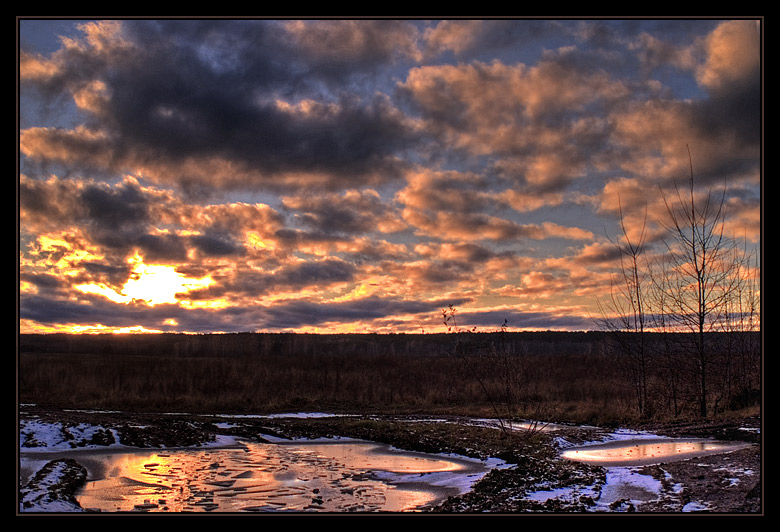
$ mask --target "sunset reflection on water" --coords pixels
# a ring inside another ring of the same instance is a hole
[[[572,448],[563,452],[562,456],[569,459],[603,465],[637,465],[666,462],[674,460],[685,459],[717,452],[723,452],[740,448],[744,444],[709,440],[699,440],[695,439],[685,440],[655,439],[651,440],[636,440],[613,442]]]
[[[171,512],[322,511],[384,511],[391,512],[412,511],[441,500],[456,491],[425,484],[424,474],[438,472],[476,473],[481,465],[425,455],[395,452],[384,446],[367,443],[333,444],[248,444],[242,448],[141,453],[117,453],[94,456],[90,479],[77,498],[83,508],[111,512],[140,511]],[[389,472],[396,482],[382,480]]]

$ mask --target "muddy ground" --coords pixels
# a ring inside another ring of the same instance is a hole
[[[505,513],[528,512],[563,513],[594,511],[595,502],[587,495],[575,500],[549,500],[544,503],[530,501],[523,497],[532,491],[578,486],[600,488],[606,481],[606,469],[559,458],[559,445],[597,441],[609,433],[608,429],[573,427],[564,427],[552,432],[524,431],[508,434],[496,429],[468,424],[462,419],[355,416],[315,418],[266,418],[84,412],[25,407],[19,413],[21,418],[62,424],[65,431],[80,424],[98,425],[104,428],[86,441],[74,437],[70,443],[75,448],[87,445],[108,445],[115,443],[114,432],[124,445],[143,448],[191,446],[213,441],[217,435],[229,435],[263,441],[263,435],[287,438],[342,436],[387,443],[402,449],[425,452],[448,452],[478,458],[499,457],[514,467],[493,470],[467,494],[449,499],[432,511],[466,513]],[[686,510],[739,514],[762,514],[762,462],[758,418],[727,422],[687,423],[640,428],[657,434],[673,436],[702,437],[750,442],[756,445],[734,452],[645,467],[641,471],[662,481],[664,492],[657,500],[636,507],[628,502],[615,504],[613,511],[645,513],[677,513]],[[74,485],[61,490],[65,494],[77,490],[80,477],[76,474],[71,481]],[[22,436],[24,447],[34,447],[40,443]]]

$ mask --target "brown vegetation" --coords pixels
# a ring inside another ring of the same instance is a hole
[[[611,349],[614,336],[603,332],[573,333],[534,333],[480,333],[368,335],[237,334],[211,335],[20,335],[19,344],[18,401],[67,408],[92,408],[140,411],[177,411],[231,413],[262,413],[295,410],[356,412],[496,415],[494,403],[508,400],[503,391],[511,382],[512,417],[605,424],[635,419],[633,392]],[[656,403],[656,419],[680,419],[697,413],[697,391],[681,379],[672,409],[668,392],[668,367],[659,362],[648,369],[649,398]],[[744,378],[739,386],[732,380],[713,380],[724,384],[710,389],[722,395],[719,414],[759,404],[759,359],[751,358],[741,374]],[[668,334],[648,335],[655,347],[667,346],[677,336]],[[514,378],[509,379],[495,357],[499,345],[502,364],[511,361]],[[456,334],[463,357],[451,357],[452,334]],[[735,336],[720,335],[718,344],[725,350]]]

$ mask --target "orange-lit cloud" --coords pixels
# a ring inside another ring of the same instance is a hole
[[[697,80],[706,87],[717,90],[724,88],[727,84],[735,81],[741,83],[748,79],[757,72],[760,67],[760,27],[757,21],[746,20],[723,22],[710,34],[705,39],[706,61],[697,68]]]
[[[665,198],[688,181],[691,162],[701,190],[725,191],[726,231],[757,250],[761,234],[761,26],[754,20],[651,21],[571,20],[117,20],[55,25],[33,19],[20,21],[19,328],[26,332],[377,331],[433,331],[440,327],[440,308],[458,305],[464,324],[495,329],[506,319],[513,329],[589,328],[616,269],[623,229],[633,241],[644,236],[649,258],[663,251]]]

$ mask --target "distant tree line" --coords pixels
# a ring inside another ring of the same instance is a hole
[[[447,349],[451,341],[448,334],[310,334],[288,333],[185,334],[173,333],[151,334],[25,334],[19,335],[19,349],[21,353],[97,354],[104,355],[151,355],[182,357],[230,357],[295,356],[319,354],[359,356],[412,356],[440,355]],[[523,350],[547,353],[586,354],[594,351],[606,337],[602,332],[549,332],[511,332],[503,335],[501,340]],[[462,338],[467,345],[476,346],[494,342],[501,332],[470,333]]]

